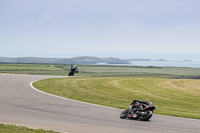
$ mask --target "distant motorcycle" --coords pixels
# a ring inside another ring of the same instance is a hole
[[[72,66],[71,67],[71,68],[69,72],[68,76],[73,76],[74,74],[80,72],[78,70],[78,66],[74,66],[76,65]]]
[[[123,119],[128,118],[126,117],[131,118],[138,119],[143,121],[147,121],[148,120],[152,117],[153,113],[153,111],[155,108],[150,101],[148,104],[144,102],[139,102],[141,103],[137,103],[133,104],[133,109],[131,110],[134,110],[134,113],[131,114],[130,111],[130,109],[125,110],[120,114],[120,118]]]

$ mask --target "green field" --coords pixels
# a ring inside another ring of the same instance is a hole
[[[71,78],[47,79],[35,82],[33,86],[45,92],[64,97],[76,100],[97,104],[107,106],[126,109],[131,102],[135,99],[143,100],[146,99],[150,99],[156,108],[154,113],[159,114],[173,116],[191,118],[200,119],[200,103],[199,105],[200,97],[200,80],[194,79],[175,79],[153,78],[149,78],[127,77],[75,77]]]
[[[1,63],[0,66],[0,72],[2,73],[6,73],[23,74],[40,75],[64,75],[64,72],[66,75],[66,71],[70,70],[62,67],[61,69],[59,65],[43,64],[7,64]],[[70,65],[67,66],[70,68]]]
[[[188,68],[168,67],[157,67],[149,66],[145,67],[133,66],[110,66],[104,65],[106,66],[92,65],[78,65],[79,69],[79,73],[76,73],[75,76],[94,77],[100,77],[121,76],[131,76],[140,77],[171,78],[196,78],[200,79],[200,68]],[[63,76],[67,75],[70,69],[70,65],[58,64],[8,64],[0,63],[0,73],[9,73],[22,74],[43,75],[54,75]]]
[[[32,129],[24,127],[19,126],[9,125],[0,124],[0,133],[58,133],[60,132],[55,132],[50,130],[36,129]]]

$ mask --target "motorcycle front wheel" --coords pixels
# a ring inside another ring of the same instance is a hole
[[[127,116],[129,109],[126,110],[125,110],[120,114],[120,118],[123,119],[125,119]]]
[[[153,113],[151,110],[146,110],[144,115],[139,116],[139,119],[142,121],[146,121],[150,119],[152,117]]]

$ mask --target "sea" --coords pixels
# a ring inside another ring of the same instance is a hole
[[[181,67],[196,68],[200,68],[200,60],[191,60],[187,61],[181,60],[174,60],[160,61],[156,61],[153,60],[149,61],[130,61],[130,64],[111,64],[109,65],[125,66],[148,66],[163,67]],[[101,63],[96,64],[99,65],[107,65],[109,64]]]
[[[164,67],[185,67],[196,68],[200,68],[200,60],[197,60],[193,61],[131,61],[131,64],[128,65],[135,66],[149,66]]]

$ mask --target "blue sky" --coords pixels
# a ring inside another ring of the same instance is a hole
[[[200,0],[72,0],[0,0],[0,57],[53,57],[66,58],[80,56],[112,57],[125,58],[169,58],[198,59],[200,54]]]

